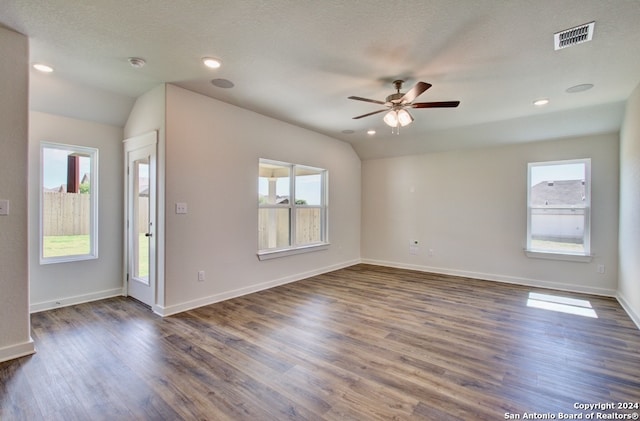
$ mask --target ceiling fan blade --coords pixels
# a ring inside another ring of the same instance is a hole
[[[372,112],[358,116],[352,118],[354,119],[358,119],[372,115],[380,113],[386,111],[388,111],[388,109],[382,109],[384,110],[380,110]]]
[[[409,106],[412,108],[452,108],[457,107],[460,103],[460,101],[445,101],[443,102],[432,102],[414,103]]]
[[[420,81],[409,91],[401,98],[400,103],[403,104],[410,103],[432,86],[431,84],[424,82]]]
[[[356,100],[361,101],[379,104],[383,105],[387,104],[385,102],[371,99],[364,98],[356,96],[349,96],[348,99]]]

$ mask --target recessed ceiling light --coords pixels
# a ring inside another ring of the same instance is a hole
[[[373,129],[369,129],[367,132],[368,135],[372,135],[376,134],[376,131]]]
[[[549,99],[545,98],[543,98],[541,99],[536,100],[532,103],[536,106],[542,106],[546,105],[550,102]]]
[[[132,67],[137,69],[145,66],[146,62],[144,59],[137,57],[129,57],[128,60],[129,63]]]
[[[573,93],[582,92],[590,89],[594,87],[594,85],[592,84],[580,84],[567,88],[566,91],[568,93]]]
[[[227,89],[232,88],[235,86],[233,82],[229,80],[220,78],[219,79],[215,79],[211,80],[211,82],[214,86]]]
[[[45,64],[39,63],[35,63],[34,65],[33,63],[33,68],[41,72],[46,73],[50,73],[54,71],[54,69],[50,66]]]
[[[215,58],[209,57],[203,57],[202,60],[203,64],[208,67],[214,69],[220,68],[222,63],[221,60]]]

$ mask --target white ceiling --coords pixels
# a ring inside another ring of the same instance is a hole
[[[51,64],[56,72],[47,76],[32,74],[32,108],[73,116],[122,125],[134,98],[165,81],[199,93],[352,143],[363,159],[615,131],[620,127],[626,99],[640,81],[640,0],[329,0],[192,0],[187,2],[159,0],[5,0],[0,3],[0,23],[29,36],[31,61]],[[352,95],[382,100],[394,91],[391,81],[398,78],[406,79],[405,92],[419,80],[433,84],[417,101],[461,100],[458,109],[412,109],[416,121],[395,136],[381,120],[384,113],[354,121],[352,117],[379,109],[379,105],[346,99]],[[557,51],[553,49],[553,33],[592,21],[596,21],[593,41]],[[206,69],[199,59],[210,55],[222,59],[223,67],[217,70]],[[594,89],[570,95],[565,89],[581,83],[594,83]],[[228,79],[236,85],[231,89],[216,88],[209,82],[215,78]],[[134,70],[126,60],[132,56],[145,58],[147,66]],[[531,103],[542,97],[550,98],[550,104],[539,109]],[[365,134],[370,127],[378,132],[373,137]]]

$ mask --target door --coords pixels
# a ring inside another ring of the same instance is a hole
[[[152,308],[156,303],[156,210],[156,132],[147,135],[125,140],[125,151],[127,167],[126,175],[126,270],[127,294]]]

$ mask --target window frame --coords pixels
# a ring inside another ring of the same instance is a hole
[[[528,257],[581,262],[589,262],[592,260],[591,247],[591,158],[579,158],[578,159],[532,162],[528,163],[527,180],[527,231],[525,252]],[[538,206],[534,207],[531,203],[532,189],[532,169],[536,167],[560,165],[570,165],[572,164],[585,164],[585,170],[584,178],[585,192],[584,207],[576,208],[575,206],[563,205],[542,208]],[[583,242],[584,251],[580,252],[561,251],[542,249],[537,249],[532,247],[532,215],[534,209],[549,209],[568,210],[583,209],[584,213]]]
[[[269,159],[259,158],[258,170],[262,164],[281,166],[288,168],[289,174],[289,199],[287,204],[281,204],[258,203],[258,212],[262,209],[289,209],[289,241],[287,246],[264,249],[260,249],[260,244],[258,244],[258,250],[257,254],[260,260],[266,260],[274,258],[327,249],[330,244],[328,238],[328,170],[322,168],[300,164],[296,164]],[[318,173],[321,179],[320,205],[297,204],[296,191],[296,169],[304,169]],[[320,209],[320,241],[311,243],[296,243],[297,209]],[[258,173],[258,180],[262,177]]]
[[[71,262],[98,259],[98,199],[99,195],[98,176],[98,171],[99,149],[92,147],[74,145],[45,141],[40,142],[40,162],[39,169],[40,173],[39,200],[39,261],[41,265]],[[44,154],[45,149],[53,149],[69,151],[88,156],[90,160],[89,180],[90,186],[89,221],[89,253],[84,254],[44,257],[44,191],[45,187],[44,172],[44,167],[45,163]]]

